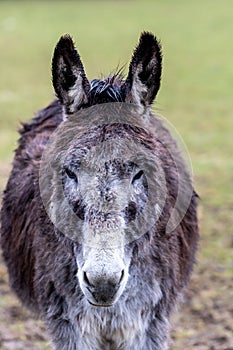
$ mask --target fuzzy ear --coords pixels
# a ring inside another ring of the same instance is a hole
[[[136,48],[133,54],[129,68],[129,72],[124,84],[123,84],[122,88],[125,95],[125,101],[146,106],[151,105],[160,87],[160,83],[162,67],[162,58],[161,47],[155,36],[153,34],[146,32],[141,34],[138,46]]]
[[[81,105],[86,104],[88,100],[87,96],[90,88],[89,80],[86,77],[82,63],[79,55],[75,48],[73,41],[69,35],[63,35],[60,39],[54,51],[54,54],[52,62],[52,75],[53,85],[56,93],[61,102],[65,107],[67,114],[73,114],[79,109]]]

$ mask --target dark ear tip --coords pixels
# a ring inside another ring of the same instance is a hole
[[[64,34],[59,40],[56,46],[56,49],[61,50],[66,49],[64,50],[70,49],[74,49],[74,44],[72,39],[70,35],[68,34]]]
[[[145,31],[141,33],[139,41],[140,45],[146,46],[153,47],[157,48],[160,52],[161,50],[161,44],[160,42],[153,33]]]
[[[140,36],[139,42],[139,46],[142,51],[143,52],[149,50],[147,49],[151,49],[158,52],[156,53],[161,56],[159,57],[162,57],[162,48],[160,42],[156,37],[155,35],[149,32],[142,32]]]

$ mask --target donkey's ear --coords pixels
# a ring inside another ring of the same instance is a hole
[[[162,58],[161,47],[155,36],[153,34],[146,32],[141,34],[138,46],[136,48],[133,54],[129,68],[129,72],[124,84],[123,84],[122,88],[125,95],[125,101],[130,103],[141,104],[145,106],[151,105],[159,89],[160,85],[161,74],[162,68]]]
[[[75,48],[73,41],[69,35],[63,35],[60,39],[55,49],[53,58],[52,63],[52,75],[53,85],[56,93],[61,102],[65,107],[67,114],[72,114],[76,112],[82,105],[87,103],[88,99],[87,97],[90,87],[89,81],[87,80],[81,60],[79,55]]]

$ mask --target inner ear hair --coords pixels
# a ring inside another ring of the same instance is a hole
[[[156,37],[152,34],[148,32],[143,32],[140,37],[139,43],[135,49],[129,66],[129,72],[124,84],[123,83],[122,89],[125,95],[126,102],[128,102],[145,105],[146,106],[152,104],[157,94],[160,87],[161,76],[162,68],[162,57],[161,46],[159,42]]]
[[[62,36],[59,41],[55,48],[52,63],[52,75],[53,85],[57,96],[66,109],[67,114],[71,114],[76,112],[80,107],[82,105],[87,103],[88,99],[87,97],[90,89],[90,85],[85,73],[80,57],[78,53],[70,36],[67,34]]]

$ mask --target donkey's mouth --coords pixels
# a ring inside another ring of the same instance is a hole
[[[113,306],[114,302],[112,303],[94,303],[94,302],[87,299],[89,304],[92,306],[97,307],[102,307],[104,308]]]
[[[91,297],[87,298],[88,303],[93,306],[98,307],[110,307],[114,305],[117,299],[118,298],[114,298],[106,300],[104,298],[100,298],[96,300],[92,295]]]
[[[113,290],[111,288],[107,289],[102,289],[99,291],[94,291],[88,288],[87,287],[88,295],[86,295],[87,299],[87,300],[92,306],[101,307],[109,307],[113,305],[116,301],[118,298],[118,293],[119,287]]]

